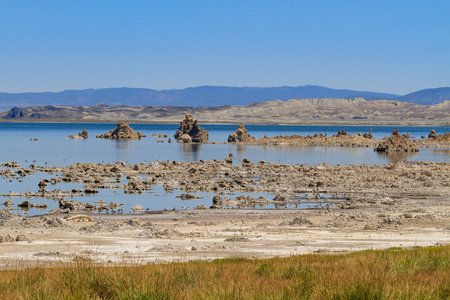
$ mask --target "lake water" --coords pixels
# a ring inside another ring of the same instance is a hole
[[[374,152],[372,148],[310,147],[288,146],[268,146],[225,144],[181,144],[176,142],[168,143],[168,138],[152,138],[153,133],[162,133],[172,137],[179,124],[129,124],[132,128],[148,136],[140,140],[122,141],[94,138],[97,134],[106,132],[114,128],[116,124],[80,123],[6,123],[0,123],[0,163],[14,161],[24,166],[30,165],[65,166],[76,162],[105,163],[113,163],[119,161],[134,163],[169,160],[188,161],[223,159],[231,152],[237,160],[250,159],[253,163],[262,160],[275,163],[312,165],[326,162],[333,165],[364,164],[387,164],[401,160],[412,160],[442,162],[450,162],[450,149],[420,149],[420,152],[401,156],[388,156]],[[269,125],[245,125],[248,132],[257,138],[267,135],[269,137],[280,135],[312,135],[316,133],[326,133],[330,136],[343,129],[350,134],[369,132],[370,127],[375,138],[380,138],[391,135],[393,129],[399,129],[400,133],[406,132],[419,139],[422,135],[426,136],[434,128],[438,134],[450,132],[450,127],[408,127],[376,126],[291,126]],[[152,210],[156,210],[186,207],[190,209],[200,204],[211,205],[211,193],[201,194],[202,199],[184,201],[177,198],[182,192],[177,190],[170,194],[165,193],[162,187],[155,186],[150,193],[139,195],[124,195],[122,190],[101,190],[99,194],[75,199],[81,201],[92,203],[101,200],[125,203],[125,210],[138,203]],[[0,195],[10,191],[21,192],[38,190],[37,184],[41,178],[49,178],[48,174],[35,173],[35,175],[24,178],[22,183],[18,179],[6,180],[0,177]],[[234,132],[238,125],[206,125],[201,126],[210,131],[210,141],[225,142],[230,133]],[[29,214],[42,214],[57,206],[56,201],[44,199],[32,199],[33,204],[44,202],[51,207],[42,211],[33,208]],[[84,127],[89,133],[89,139],[83,140],[67,139],[67,136],[79,133]],[[73,188],[70,184],[47,188],[54,189],[58,188],[66,190]],[[14,206],[26,199],[13,198]],[[265,196],[270,199],[273,195],[263,195],[255,194],[254,197]],[[0,196],[0,204],[8,199]],[[298,208],[305,208],[300,202]],[[232,197],[236,197],[240,193],[235,193]],[[29,139],[40,139],[34,142]]]
[[[276,163],[301,164],[315,164],[326,162],[333,164],[386,164],[398,159],[374,152],[372,148],[347,148],[266,146],[215,144],[193,144],[167,143],[167,139],[150,137],[155,133],[162,133],[172,137],[179,125],[175,124],[130,124],[132,128],[148,136],[140,140],[122,141],[94,138],[97,134],[106,132],[114,128],[116,124],[76,123],[0,123],[0,162],[14,161],[26,166],[32,163],[39,165],[66,165],[76,162],[108,162],[125,161],[129,163],[148,162],[155,160],[167,160],[190,161],[222,159],[232,152],[237,159],[247,158],[253,161],[263,160]],[[304,126],[256,125],[247,125],[246,128],[250,134],[256,137],[299,134],[304,136],[316,133],[327,133],[331,135],[344,128],[349,134],[369,132],[370,127],[375,138],[380,138],[391,135],[393,129],[399,128],[400,133],[407,132],[419,139],[421,135],[427,136],[431,129],[435,129],[438,134],[450,131],[450,127],[399,127],[377,126]],[[237,125],[206,125],[201,126],[210,131],[210,141],[223,142],[227,140],[228,135],[236,130]],[[407,160],[448,161],[448,152],[431,149],[423,149],[418,153],[403,158]],[[66,137],[81,132],[85,127],[89,133],[89,140],[71,140]],[[38,138],[40,141],[30,141],[31,138]],[[164,139],[163,143],[157,142]]]

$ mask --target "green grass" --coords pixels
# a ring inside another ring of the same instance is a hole
[[[254,260],[238,258],[218,259],[211,262],[194,262],[120,267],[93,266],[85,262],[78,262],[76,266],[55,268],[34,268],[22,270],[0,271],[0,299],[373,299],[450,299],[450,245],[442,247],[403,249],[390,249],[382,251],[365,251],[344,255],[305,255],[286,258],[260,259]]]

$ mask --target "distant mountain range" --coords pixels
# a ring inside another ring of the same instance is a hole
[[[213,107],[228,105],[247,105],[252,103],[273,100],[280,100],[285,101],[293,99],[328,98],[338,98],[342,99],[361,98],[368,100],[378,99],[403,101],[426,105],[439,103],[450,99],[450,88],[427,89],[403,96],[384,93],[338,89],[332,89],[319,86],[305,85],[307,86],[289,87],[240,87],[206,86],[167,90],[158,90],[138,88],[113,88],[78,90],[68,90],[60,92],[28,93],[0,93],[0,110],[6,110],[15,107],[40,106],[44,105],[91,106],[101,103],[108,105],[168,106]]]
[[[401,97],[400,97],[395,100],[401,101],[415,103],[415,104],[430,105],[441,103],[446,100],[450,100],[450,87],[442,87],[440,88],[430,89],[426,89],[411,93]]]

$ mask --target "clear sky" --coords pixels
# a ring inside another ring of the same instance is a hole
[[[60,0],[48,1],[0,0],[0,92],[37,92],[76,89],[118,87],[137,87],[157,89],[168,89],[207,85],[238,86],[296,86],[309,84],[337,88],[404,94],[426,88],[450,86],[450,0],[377,0],[243,1],[226,0],[146,1],[82,0],[70,1]]]

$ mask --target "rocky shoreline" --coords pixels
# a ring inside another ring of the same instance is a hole
[[[333,166],[326,163],[314,166],[277,164],[261,161],[253,163],[246,159],[239,163],[225,158],[224,160],[204,161],[197,162],[155,161],[149,164],[134,164],[118,163],[112,164],[92,163],[78,163],[63,167],[32,166],[27,168],[11,163],[4,164],[0,166],[13,166],[14,170],[10,168],[0,170],[0,176],[4,179],[17,179],[32,175],[36,172],[52,174],[52,179],[42,179],[36,186],[36,191],[2,193],[0,196],[7,197],[50,198],[58,201],[73,196],[84,196],[96,193],[102,189],[113,189],[122,190],[126,194],[135,194],[144,193],[156,185],[162,185],[167,192],[178,189],[187,193],[208,192],[219,194],[223,192],[232,192],[284,194],[291,196],[304,193],[353,194],[352,198],[369,198],[378,194],[377,189],[388,195],[399,197],[403,194],[432,194],[436,196],[444,196],[449,194],[450,172],[450,163],[414,162],[402,162],[385,165],[367,165]],[[84,188],[64,191],[58,189],[50,190],[51,186],[63,182],[83,183]],[[119,181],[124,177],[128,180],[125,184]]]
[[[124,258],[139,259],[139,263],[227,257],[266,257],[319,252],[343,252],[363,249],[445,244],[450,242],[450,162],[437,163],[425,162],[402,162],[385,165],[366,165],[334,166],[322,164],[312,166],[276,164],[264,162],[237,161],[231,157],[220,160],[194,162],[156,161],[149,164],[103,164],[77,163],[66,167],[20,166],[14,163],[3,163],[0,172],[2,179],[27,177],[37,172],[52,174],[51,180],[41,180],[36,186],[36,190],[23,193],[3,193],[3,197],[25,196],[32,203],[43,197],[59,201],[60,207],[47,216],[24,217],[5,208],[0,211],[0,267],[5,268],[18,259],[29,265],[49,265],[78,256],[98,264],[125,262]],[[120,203],[102,203],[90,204],[70,199],[74,196],[82,197],[103,189],[114,189],[129,193],[148,193],[152,186],[161,185],[168,193],[175,188],[183,191],[186,198],[195,197],[196,192],[207,191],[217,195],[211,199],[211,205],[187,211],[182,210],[153,212],[142,206],[132,214],[119,214]],[[252,209],[269,203],[281,207],[294,204],[317,204],[305,209]],[[84,189],[65,191],[50,188],[60,182],[76,182],[84,184]],[[249,193],[262,192],[273,194],[271,198],[233,195],[237,193]],[[118,183],[117,178],[127,178],[127,184]],[[109,214],[99,213],[106,210]]]

